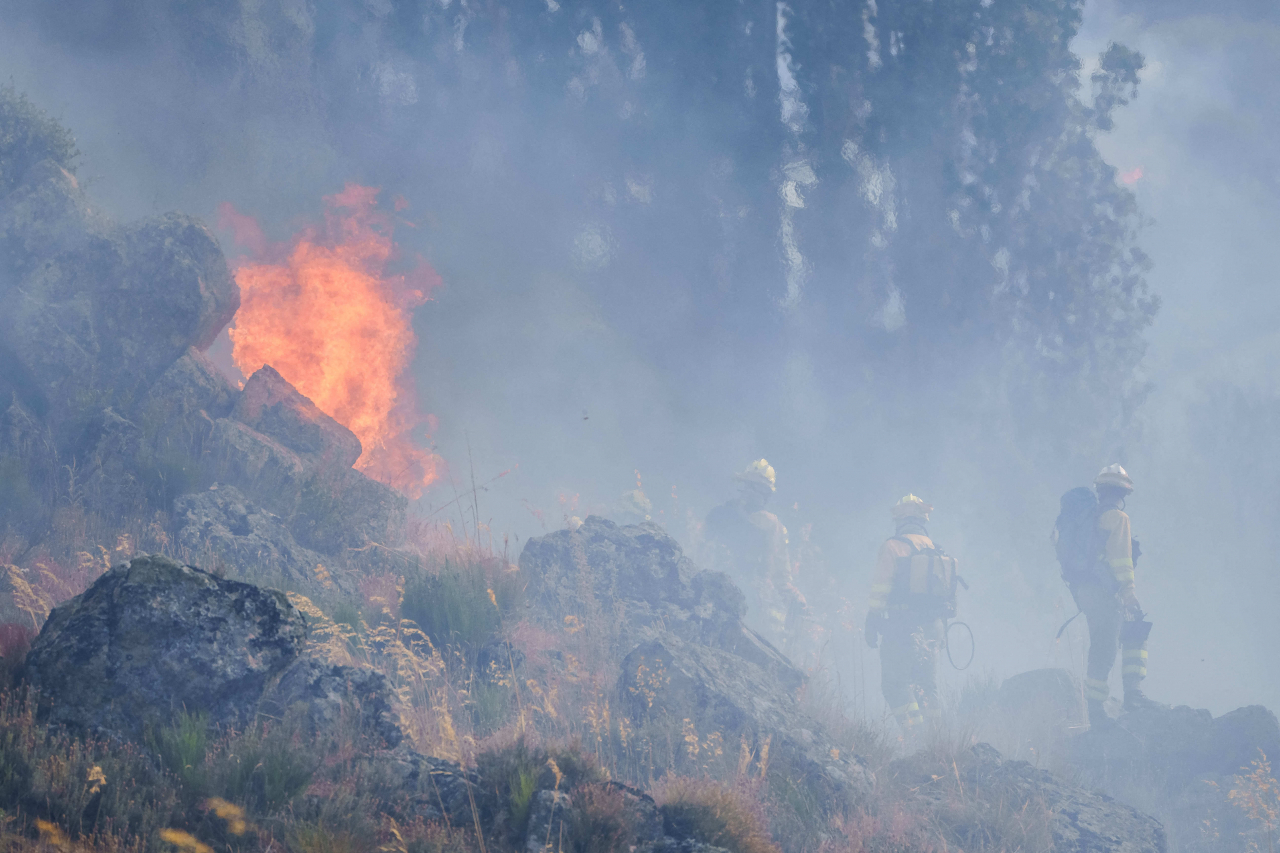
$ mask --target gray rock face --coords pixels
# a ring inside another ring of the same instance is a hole
[[[570,614],[582,619],[593,617],[592,608],[598,608],[618,625],[613,652],[622,659],[639,643],[669,632],[686,641],[720,648],[759,666],[788,690],[797,690],[804,684],[804,675],[773,647],[741,622],[746,603],[742,594],[724,573],[701,571],[683,554],[679,544],[654,523],[620,526],[606,519],[591,515],[576,531],[562,530],[528,541],[519,559],[530,580],[529,598],[555,622]]]
[[[1012,815],[1021,815],[1021,821],[1045,831],[1053,853],[1164,853],[1167,848],[1164,829],[1159,821],[1102,794],[1094,793],[1064,781],[1023,761],[1005,761],[991,745],[981,743],[963,753],[940,774],[925,766],[923,773],[913,758],[896,762],[896,774],[925,804],[929,802],[968,850],[968,843],[982,843],[985,824],[1000,825]],[[957,812],[964,814],[964,820],[956,821]]]
[[[361,444],[352,432],[316,407],[313,402],[299,392],[272,367],[264,365],[247,380],[230,416],[297,454],[311,472],[320,469],[343,469],[352,467],[361,454]]]
[[[1236,785],[1234,776],[1249,773],[1250,763],[1264,754],[1270,758],[1280,755],[1280,725],[1272,712],[1261,706],[1248,706],[1215,718],[1206,710],[1180,706],[1169,708],[1152,708],[1124,714],[1110,725],[1092,730],[1070,741],[1068,755],[1084,780],[1117,798],[1154,813],[1164,821],[1174,850],[1245,851],[1248,832],[1255,829],[1227,796]],[[1205,839],[1206,826],[1215,829],[1211,840]]]
[[[296,510],[303,488],[307,481],[307,470],[301,459],[291,450],[232,418],[221,418],[214,421],[204,446],[203,479],[208,482],[229,484],[253,496],[255,501],[267,509],[286,517],[291,516]]]
[[[37,398],[53,417],[60,442],[73,442],[91,415],[109,406],[129,413],[146,388],[190,347],[205,348],[230,319],[239,305],[239,292],[214,238],[205,227],[189,217],[171,214],[127,227],[114,227],[91,211],[73,177],[51,163],[29,170],[22,184],[0,202],[0,241],[10,250],[0,289],[0,331],[10,360],[24,387],[14,389]]]
[[[535,793],[530,809],[525,841],[522,850],[526,853],[542,853],[564,849],[563,839],[570,834],[573,801],[569,794],[554,790],[542,790]]]
[[[520,566],[530,580],[528,594],[551,624],[562,625],[565,617],[607,619],[618,628],[611,642],[622,661],[617,700],[637,721],[655,713],[692,722],[701,733],[719,732],[729,744],[744,736],[757,747],[769,738],[771,766],[785,767],[808,779],[829,797],[867,794],[872,780],[861,759],[835,751],[818,724],[802,714],[795,695],[805,681],[804,675],[766,641],[742,623],[743,596],[722,573],[698,571],[673,539],[652,523],[623,527],[592,515],[575,531],[566,530],[529,540],[520,558]]]
[[[200,351],[191,347],[161,375],[149,389],[140,408],[139,420],[148,435],[150,450],[157,456],[178,458],[198,466],[203,450],[203,445],[216,419],[229,416],[239,392],[227,377]]]
[[[281,519],[257,506],[233,486],[219,484],[215,488],[179,497],[174,504],[174,516],[178,543],[201,562],[215,561],[240,577],[306,591],[309,597],[322,600],[338,592],[354,594],[342,573],[317,572],[317,566],[324,565],[329,558],[299,545]]]
[[[243,727],[253,716],[267,683],[298,657],[305,640],[305,623],[282,593],[223,579],[159,556],[143,556],[111,569],[81,595],[55,608],[33,644],[26,661],[27,677],[40,694],[43,711],[52,721],[95,733],[138,739],[148,722],[164,722],[176,710],[206,711],[212,722]]]
[[[291,664],[264,697],[261,706],[263,712],[280,718],[294,710],[301,712],[312,734],[336,730],[344,724],[377,737],[386,747],[395,747],[405,739],[391,698],[392,694],[385,676],[373,670],[331,664],[305,656]]]

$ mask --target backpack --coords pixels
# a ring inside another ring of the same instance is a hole
[[[939,548],[922,549],[906,536],[893,537],[910,545],[913,550],[913,554],[896,558],[893,584],[889,597],[889,604],[923,614],[953,617],[956,612],[957,585],[964,582],[957,575],[957,560]]]
[[[1068,491],[1060,498],[1060,512],[1055,523],[1056,534],[1055,549],[1063,579],[1070,584],[1093,582],[1099,580],[1097,531],[1099,514],[1098,502],[1092,490],[1083,486]]]

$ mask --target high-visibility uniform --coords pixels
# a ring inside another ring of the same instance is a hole
[[[1095,577],[1071,584],[1071,590],[1077,605],[1087,619],[1090,637],[1085,694],[1087,699],[1104,702],[1109,696],[1108,678],[1115,661],[1117,647],[1121,645],[1121,628],[1125,618],[1121,598],[1135,589],[1135,578],[1130,520],[1126,513],[1116,507],[1100,513],[1095,533],[1097,568]],[[1147,643],[1126,639],[1124,643],[1122,676],[1126,690],[1135,687],[1146,675]]]
[[[926,534],[908,533],[888,540],[880,547],[873,575],[869,604],[872,611],[884,613],[886,617],[880,643],[882,691],[889,708],[905,731],[929,719],[941,719],[941,706],[937,684],[938,655],[943,646],[945,626],[942,616],[891,603],[897,559],[936,547]]]
[[[715,508],[708,516],[706,526],[709,550],[706,560],[710,567],[727,573],[741,586],[747,598],[749,622],[778,648],[788,652],[795,638],[793,614],[804,606],[804,600],[794,583],[789,552],[788,531],[775,514],[764,510],[746,511],[738,501]]]

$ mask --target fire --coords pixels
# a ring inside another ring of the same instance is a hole
[[[329,415],[353,431],[364,448],[355,468],[417,499],[438,476],[441,459],[413,441],[413,433],[424,425],[434,428],[434,419],[419,412],[406,372],[418,341],[410,323],[413,309],[427,300],[442,280],[422,258],[410,274],[391,274],[387,269],[397,258],[392,219],[376,208],[378,189],[348,183],[342,192],[325,198],[325,225],[305,229],[284,246],[269,247],[255,221],[226,204],[220,207],[220,223],[255,257],[238,262],[235,275],[241,290],[241,305],[230,333],[234,363],[247,376],[267,363]]]

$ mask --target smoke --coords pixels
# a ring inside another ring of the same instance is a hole
[[[804,587],[861,614],[874,550],[888,532],[888,504],[910,490],[935,504],[935,537],[961,560],[972,588],[961,607],[978,640],[978,664],[999,675],[1051,664],[1079,670],[1079,636],[1053,644],[1058,624],[1073,612],[1046,541],[1061,493],[1120,459],[1140,483],[1130,509],[1145,552],[1139,587],[1153,620],[1151,693],[1221,711],[1255,700],[1280,705],[1273,668],[1228,609],[1234,601],[1260,626],[1273,575],[1264,569],[1276,539],[1275,443],[1274,335],[1262,237],[1275,229],[1277,167],[1264,120],[1238,118],[1223,97],[1260,104],[1273,21],[1242,23],[1246,8],[1188,19],[1170,6],[1099,2],[1087,8],[1049,2],[932,4],[869,2],[850,11],[813,3],[612,5],[594,2],[232,2],[180,9],[152,0],[28,4],[7,0],[0,36],[0,72],[75,131],[91,195],[122,219],[173,208],[214,220],[220,203],[255,214],[267,243],[280,243],[323,215],[320,200],[353,181],[408,200],[414,225],[395,234],[404,253],[424,256],[445,282],[415,314],[417,394],[439,418],[435,449],[450,471],[421,501],[439,507],[476,480],[517,468],[480,497],[482,521],[520,541],[562,524],[567,511],[612,513],[639,471],[658,520],[689,542],[706,511],[734,494],[729,474],[762,455],[779,471],[774,508],[791,531]],[[855,634],[833,634],[828,656],[876,695],[873,659],[859,670]],[[1233,58],[1206,59],[1204,42],[1248,48]],[[1115,40],[1146,57],[1117,54],[1100,61]],[[1229,117],[1241,135],[1210,132]]]

